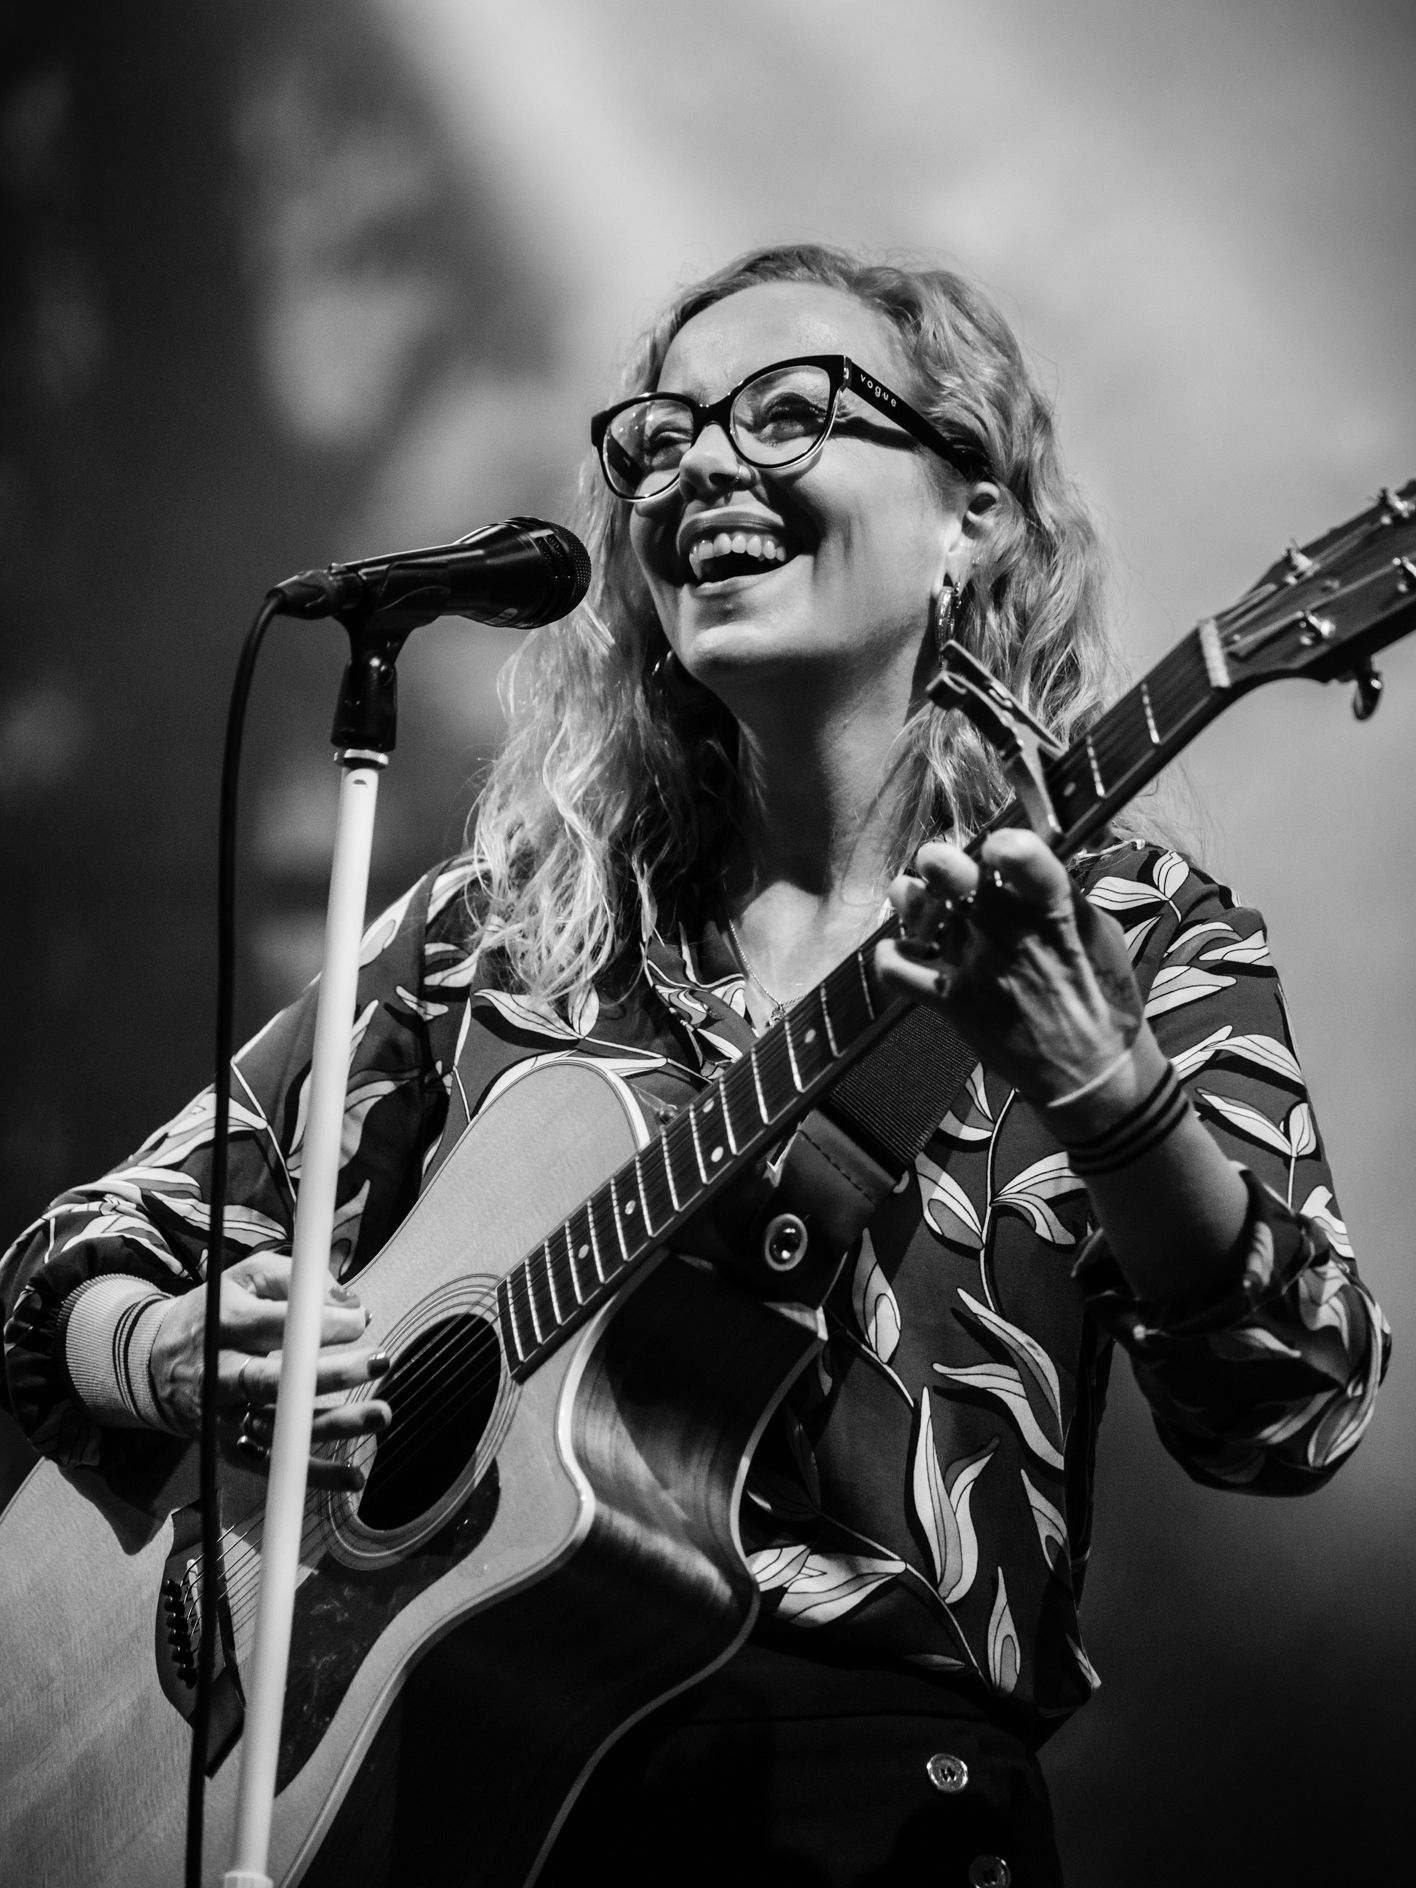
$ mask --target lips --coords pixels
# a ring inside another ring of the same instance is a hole
[[[759,519],[725,514],[700,514],[684,522],[678,534],[678,549],[687,564],[692,583],[699,585],[768,572],[791,560],[797,549],[779,526]]]
[[[698,583],[717,581],[729,576],[744,575],[774,567],[788,561],[789,553],[783,541],[768,532],[718,532],[712,538],[702,537],[696,540],[689,551],[688,560],[694,581]]]

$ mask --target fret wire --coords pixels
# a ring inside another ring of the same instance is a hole
[[[722,1109],[729,1150],[736,1152],[739,1146],[746,1146],[755,1136],[758,1124],[757,1115],[756,1078],[751,1049],[725,1070],[721,1082]],[[742,1125],[740,1140],[734,1138],[730,1110],[733,1118]]]
[[[513,1287],[514,1272],[505,1276],[500,1282],[497,1292],[498,1304],[503,1307],[504,1313],[502,1320],[504,1339],[508,1340],[518,1362],[524,1361],[527,1351],[518,1323]]]
[[[795,1013],[793,1020],[797,1028],[793,1040],[798,1066],[803,1072],[803,1088],[808,1087],[829,1067],[832,1057],[825,1030],[824,1017],[814,1019],[804,1006]],[[815,1008],[818,1013],[821,1008],[819,1000]]]
[[[730,1092],[731,1077],[736,1071],[737,1064],[729,1070],[720,1084],[721,1104],[725,1131],[731,1151],[736,1154],[752,1131],[748,1128],[748,1136],[740,1141],[732,1115],[732,1103],[734,1099]]]
[[[582,1283],[580,1265],[581,1255],[578,1248],[583,1245],[585,1249],[583,1257],[591,1257],[591,1247],[588,1237],[576,1231],[575,1220],[581,1216],[578,1211],[565,1221],[562,1229],[565,1236],[567,1257],[577,1304],[583,1305],[594,1288],[593,1282],[587,1286]]]
[[[874,1007],[868,993],[862,966],[856,960],[859,953],[852,953],[852,957],[834,969],[823,988],[832,986],[833,1009],[838,1035],[843,1031],[846,1047],[874,1020]]]
[[[556,1269],[552,1257],[549,1238],[542,1241],[540,1249],[542,1267],[549,1293],[553,1321],[557,1329],[565,1322],[565,1315],[561,1308],[556,1290]]]
[[[623,1263],[627,1264],[630,1258],[630,1252],[625,1235],[624,1215],[618,1191],[619,1175],[613,1175],[610,1181],[610,1198],[616,1233],[622,1256]]]
[[[544,1241],[525,1258],[529,1283],[538,1303],[538,1323],[543,1341],[558,1332],[563,1321],[557,1300],[548,1244]]]
[[[772,1117],[764,1096],[758,1065],[757,1046],[755,1042],[748,1053],[747,1061],[752,1073],[755,1096],[762,1125],[768,1124]]]
[[[780,1024],[757,1042],[757,1069],[770,1120],[777,1120],[801,1092],[792,1060],[786,1017]]]
[[[534,1266],[528,1257],[519,1268],[521,1277],[524,1282],[526,1302],[534,1340],[533,1349],[538,1348],[544,1340],[544,1333],[538,1311],[536,1299]]]
[[[792,1014],[790,1010],[783,1018],[782,1031],[793,1084],[798,1093],[802,1092],[806,1085],[802,1078],[792,1034]]]
[[[696,1163],[699,1171],[700,1184],[706,1184],[708,1179],[708,1171],[704,1155],[703,1144],[698,1117],[699,1104],[695,1102],[687,1112]]]
[[[858,949],[852,954],[859,977],[860,987],[866,1009],[868,1021],[873,1022],[876,1016],[875,1002],[870,986],[863,951]]]
[[[590,1226],[592,1248],[597,1273],[603,1285],[613,1274],[614,1257],[611,1249],[608,1264],[603,1244],[604,1228],[596,1223],[596,1209],[603,1211],[607,1198],[607,1191],[602,1185],[587,1203],[587,1215]]]
[[[694,1152],[692,1126],[686,1109],[679,1112],[668,1125],[664,1137],[671,1196],[676,1211],[682,1209],[686,1201],[692,1198],[701,1183]],[[683,1163],[686,1156],[688,1171],[685,1180]],[[676,1158],[680,1163],[677,1175],[674,1166]]]
[[[662,1134],[641,1153],[641,1175],[643,1184],[653,1203],[652,1222],[649,1199],[645,1199],[646,1220],[655,1225],[663,1225],[677,1213],[678,1207],[669,1183],[666,1135]]]
[[[1155,744],[1151,741],[1143,704],[1138,690],[1131,690],[1118,701],[1089,736],[1089,751],[1093,772],[1103,782],[1099,794],[1104,795],[1138,765],[1145,763],[1155,752]]]
[[[834,1027],[828,1000],[827,986],[824,982],[817,988],[817,994],[828,1044],[833,1058],[839,1056],[840,1050]]]
[[[1159,747],[1161,739],[1158,727],[1155,720],[1148,682],[1143,682],[1139,692],[1139,697],[1144,713],[1148,737],[1154,747]]]
[[[558,1237],[552,1245],[549,1257],[549,1273],[558,1310],[557,1328],[562,1331],[582,1307],[582,1301],[575,1289],[574,1271],[561,1248],[562,1243]],[[569,1308],[560,1311],[562,1303]]]
[[[531,1343],[527,1346],[528,1354],[535,1351],[541,1340],[536,1321],[531,1277],[524,1263],[518,1267],[516,1283],[520,1288],[518,1304],[521,1311],[524,1315],[524,1323],[530,1327]]]
[[[645,1236],[652,1239],[654,1224],[647,1197],[642,1160],[642,1149],[634,1156],[634,1167],[638,1188],[640,1206],[643,1217],[642,1222]]]

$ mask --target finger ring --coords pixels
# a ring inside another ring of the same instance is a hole
[[[245,1408],[241,1426],[236,1439],[236,1446],[243,1452],[253,1457],[264,1459],[270,1455],[270,1445],[257,1436],[254,1426],[257,1421],[261,1420],[260,1414],[254,1406],[248,1403]]]

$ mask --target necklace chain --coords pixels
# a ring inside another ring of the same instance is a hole
[[[775,1024],[792,1007],[801,1001],[808,992],[801,992],[791,998],[783,999],[767,985],[754,965],[733,919],[729,916],[727,920],[727,930],[749,981],[767,998],[771,1008],[768,1020],[770,1024]],[[878,916],[871,921],[872,930],[880,920]],[[860,949],[859,941],[853,948]]]
[[[753,964],[740,934],[732,918],[728,917],[727,928],[748,978],[768,1000],[771,1007],[769,1022],[774,1024],[785,1014],[790,1004],[777,995],[765,982]],[[798,1002],[799,998],[790,998],[790,1002]]]

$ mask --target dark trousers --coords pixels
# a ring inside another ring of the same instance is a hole
[[[537,1888],[580,1888],[596,1868],[627,1888],[674,1883],[676,1888],[1020,1888],[1062,1888],[1050,1808],[1037,1760],[1020,1740],[989,1721],[980,1707],[913,1677],[839,1672],[755,1650],[633,1728],[606,1754],[573,1806],[547,1860]]]
[[[984,1702],[914,1674],[836,1668],[753,1641],[723,1669],[630,1727],[600,1760],[566,1815],[537,1880],[537,1888],[584,1888],[587,1880],[609,1879],[622,1888],[933,1888],[1062,1888],[1049,1802],[1037,1761],[1022,1739],[994,1722]],[[309,1876],[306,1888],[447,1888],[479,1880],[477,1831],[462,1814],[467,1774],[456,1727],[467,1705],[437,1683],[435,1658],[424,1665],[389,1718]]]

